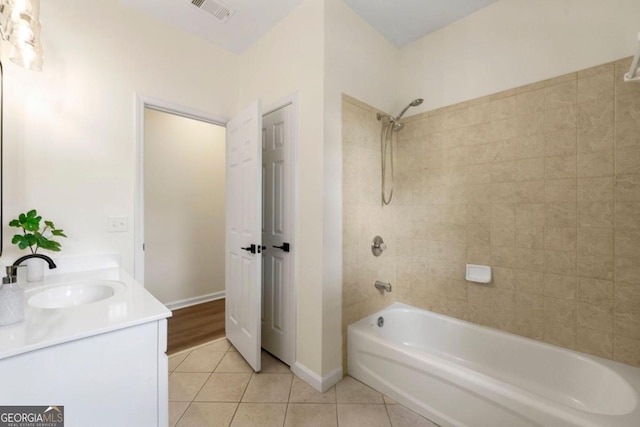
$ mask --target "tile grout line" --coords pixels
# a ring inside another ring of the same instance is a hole
[[[184,415],[190,405],[190,402],[189,404],[185,410],[176,421],[173,425],[169,426],[170,427],[178,426],[177,425]],[[167,377],[168,383],[170,378],[173,373],[178,367],[182,362],[180,362],[174,369],[169,371]],[[168,398],[168,402],[167,409],[169,413],[169,418],[170,416],[170,408],[171,402]],[[167,355],[168,361],[168,363],[171,356]]]
[[[178,426],[180,422],[191,407],[195,401],[197,404],[196,399],[212,376],[218,366],[224,358],[229,352],[231,344],[228,349],[224,352],[225,356],[220,359],[211,372],[184,372],[187,373],[209,373],[209,375],[195,395],[189,402],[188,406],[176,422],[174,426]],[[187,352],[188,352],[184,359],[179,363],[173,371],[171,371],[170,375],[176,372],[176,371],[187,359],[192,352],[199,349],[211,344],[219,341],[226,340],[226,338],[221,338],[194,347],[189,349],[186,349],[173,355],[169,356],[170,357]],[[237,405],[231,420],[235,417],[235,413],[236,413],[239,406],[239,401]],[[208,403],[226,403],[224,402],[205,402]]]
[[[579,345],[579,341],[578,337],[579,333],[578,317],[579,305],[578,301],[579,299],[578,293],[579,279],[578,263],[579,255],[579,238],[580,228],[579,224],[578,195],[578,185],[579,181],[578,170],[578,139],[579,117],[579,107],[580,79],[576,72],[576,82],[575,105],[576,118],[574,130],[575,130],[574,148],[575,152],[575,176],[576,182],[575,215],[576,221],[575,225],[576,235],[575,258],[574,267],[575,283],[574,296],[575,298],[574,303],[575,317],[574,315],[575,335],[574,349],[578,351]]]
[[[191,405],[195,400],[201,392],[215,371],[215,370],[224,358],[224,355],[213,368],[212,372],[184,372],[187,373],[201,373],[205,374],[208,373],[209,375],[202,385],[198,390],[195,395],[191,400],[189,405],[181,417],[182,418]],[[192,352],[205,346],[217,341],[217,340],[198,346],[194,347],[195,348],[189,350],[189,353],[184,359],[175,369],[172,374],[184,363]],[[228,351],[228,349],[225,353],[225,357]]]
[[[389,411],[388,406],[384,399],[384,395],[383,397],[383,402],[385,409],[386,415],[387,413],[387,418],[391,427],[393,427],[393,423],[392,423]]]
[[[287,400],[285,408],[285,415],[283,419],[282,425],[283,427],[285,426],[288,413],[289,406],[291,393],[293,379],[293,375],[291,378],[291,382],[289,388],[289,396],[287,399]]]
[[[187,352],[187,354],[183,360],[170,372],[168,376],[170,376],[181,366],[191,353],[192,349],[187,349],[175,354],[181,354],[185,352]],[[175,423],[174,426],[178,426],[180,422],[187,412],[191,406],[193,402],[193,398],[190,402],[189,400],[187,406],[178,419]],[[196,397],[199,392],[199,390],[197,394],[196,392]],[[171,402],[172,401],[167,402],[170,404]],[[176,355],[171,355],[174,356]]]
[[[245,386],[239,401],[238,401],[234,412],[229,423],[229,426],[231,426],[237,414],[247,389],[251,381],[256,372],[252,372],[250,377],[249,380]],[[230,347],[228,348],[227,353],[228,353],[232,352],[230,351],[233,346],[230,342]]]
[[[617,286],[616,281],[616,264],[617,260],[616,255],[616,234],[617,229],[616,224],[616,208],[617,198],[616,194],[617,178],[617,106],[616,69],[614,62],[613,79],[613,180],[612,178],[613,204],[612,216],[613,222],[613,270],[612,279],[613,283],[612,290],[612,302],[611,306],[612,318],[612,322],[611,359],[615,361],[617,356],[616,347],[616,316],[616,290]]]
[[[206,342],[202,344],[196,345],[197,346],[187,348],[171,354],[171,355],[167,354],[168,357],[172,357],[183,354],[183,353],[187,352],[191,352],[195,350],[197,350],[201,348],[220,341],[227,340],[226,337],[221,337],[223,338],[218,338],[211,341]]]
[[[182,418],[195,401],[195,400],[202,390],[206,384],[209,380],[213,372],[211,372],[207,378],[203,383],[189,403],[189,405],[181,417]],[[177,422],[176,426],[178,424]]]
[[[180,422],[187,412],[191,406],[191,405],[193,402],[192,400],[187,406],[184,411],[176,421],[171,427],[178,426]]]
[[[291,404],[291,399],[293,388],[293,381],[294,379],[292,374],[292,380],[291,385],[289,390],[289,394],[287,402],[287,406],[285,412],[285,417],[283,422],[283,426],[286,425],[286,421],[288,413],[289,405],[290,402]]]
[[[206,401],[198,402],[195,400],[202,391],[207,383],[212,377],[224,356],[216,365],[211,372],[186,372],[187,374],[192,373],[201,374],[208,373],[209,375],[191,401],[183,401],[188,404],[183,413],[178,418],[173,426],[179,426],[181,422],[185,421],[187,412],[192,408],[195,408],[194,403],[212,404],[227,403],[235,403],[236,406],[228,424],[231,425],[238,414],[239,407],[241,403],[261,403],[266,404],[281,403],[285,403],[285,411],[282,426],[286,425],[289,408],[295,406],[295,402],[291,402],[293,389],[294,375],[290,375],[289,389],[286,402],[242,402],[245,396],[251,381],[258,373],[252,372],[248,382],[244,387],[239,401],[235,402],[217,401]],[[300,402],[300,404],[305,404],[314,405],[319,403],[324,407],[330,407],[326,405],[332,405],[335,410],[336,421],[336,425],[339,425],[337,394],[334,402]],[[382,393],[378,392],[383,399],[381,404],[385,405],[385,409],[390,425],[393,425],[391,419],[386,402]],[[266,372],[265,375],[280,375],[280,372]],[[232,352],[232,345],[223,353],[226,355]],[[351,405],[357,405],[355,402]],[[181,365],[179,364],[176,369]],[[349,406],[349,404],[344,405]]]

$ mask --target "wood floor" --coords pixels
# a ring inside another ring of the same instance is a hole
[[[173,311],[173,316],[168,319],[168,345],[167,354],[171,355],[185,349],[199,345],[215,339],[225,337],[225,299],[217,300],[180,309]]]

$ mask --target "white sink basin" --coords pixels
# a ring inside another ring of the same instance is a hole
[[[123,284],[117,282],[103,281],[96,281],[58,285],[36,293],[32,296],[28,297],[27,304],[35,308],[48,309],[55,309],[73,307],[98,302],[114,296],[116,292],[123,288]]]

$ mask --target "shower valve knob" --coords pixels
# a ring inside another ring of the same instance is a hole
[[[373,255],[377,257],[381,255],[383,251],[385,251],[387,247],[383,240],[381,236],[375,236],[371,244],[371,248]]]

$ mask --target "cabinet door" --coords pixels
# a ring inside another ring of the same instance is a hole
[[[65,425],[72,426],[114,427],[157,427],[163,417],[159,415],[161,398],[167,395],[167,382],[159,380],[162,356],[166,358],[164,352],[159,352],[159,338],[160,327],[158,321],[140,325],[61,344],[0,360],[0,402],[4,405],[15,405],[30,406],[41,405],[64,406]],[[163,374],[166,378],[167,369],[165,364]],[[162,404],[166,407],[166,399]]]

